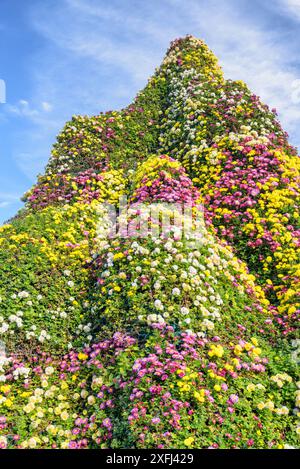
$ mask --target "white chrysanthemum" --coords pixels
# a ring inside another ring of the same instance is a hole
[[[50,375],[54,373],[55,369],[54,371],[54,368],[51,366],[45,368],[45,373],[46,375]]]
[[[21,299],[30,297],[29,296],[29,293],[25,291],[22,291],[18,293],[18,297]]]
[[[156,309],[161,310],[165,309],[164,308],[163,304],[162,304],[161,300],[158,299],[154,301],[154,305]]]

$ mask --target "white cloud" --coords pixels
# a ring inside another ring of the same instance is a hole
[[[36,119],[42,117],[42,112],[50,112],[52,109],[52,105],[47,102],[42,102],[38,108],[33,108],[31,104],[27,100],[21,99],[17,103],[13,105],[9,104],[5,107],[5,112],[16,115],[20,117],[24,117],[32,119]]]
[[[295,18],[300,20],[300,0],[280,0],[281,5],[282,3],[282,8],[289,14],[294,16]]]
[[[142,8],[136,4],[128,5],[129,2],[119,3],[117,7],[113,7],[106,2],[94,2],[83,0],[64,0],[50,18],[45,15],[43,6],[36,10],[33,15],[33,24],[37,31],[62,50],[82,59],[88,59],[99,67],[99,64],[108,66],[112,65],[130,74],[138,86],[142,83],[159,63],[162,54],[158,47],[163,40],[166,48],[168,43],[176,34],[176,28],[165,22],[161,28],[162,16],[157,20],[143,14],[145,6],[141,2]],[[169,2],[161,2],[153,1],[160,11],[164,10],[164,4]],[[65,27],[65,16],[71,19]]]
[[[24,100],[19,100],[17,104],[13,105],[8,104],[5,109],[8,113],[14,114],[19,116],[32,117],[36,115],[37,115],[37,111],[33,109],[31,109],[29,104],[28,101]]]
[[[5,208],[19,201],[21,197],[15,194],[7,193],[0,192],[0,209],[3,208]]]
[[[42,102],[42,104],[41,102],[42,108],[45,112],[51,112],[53,110],[53,106],[49,103],[45,101],[46,102]]]

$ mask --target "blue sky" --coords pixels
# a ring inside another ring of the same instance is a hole
[[[290,134],[292,143],[300,147],[300,52],[299,45],[300,23],[300,0],[187,0],[25,0],[0,0],[0,79],[6,83],[6,103],[0,104],[0,223],[12,216],[21,205],[19,198],[34,182],[38,173],[42,172],[50,153],[51,146],[64,123],[74,114],[92,114],[111,109],[118,109],[128,104],[160,63],[170,41],[177,37],[190,34],[203,38],[218,56],[228,78],[242,79],[271,106],[277,108],[285,128]]]

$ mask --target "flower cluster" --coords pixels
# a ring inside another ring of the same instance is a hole
[[[11,224],[0,227],[0,257],[1,261],[0,278],[0,340],[5,343],[7,350],[14,350],[16,346],[21,350],[30,352],[35,346],[60,350],[80,335],[89,336],[87,328],[83,329],[83,316],[85,309],[88,275],[85,265],[91,258],[97,220],[97,201],[87,205],[76,203],[58,208],[50,206],[38,212],[29,214],[24,218],[17,219]]]
[[[28,208],[32,209],[43,208],[49,205],[59,205],[70,204],[75,202],[82,203],[89,203],[95,199],[100,203],[104,201],[111,203],[116,203],[125,190],[126,180],[123,172],[114,170],[110,171],[106,171],[98,173],[92,170],[87,170],[77,174],[73,177],[68,174],[63,173],[51,176],[41,176],[37,185],[32,188],[23,198],[27,203]]]
[[[104,327],[105,323],[112,321],[117,324],[130,326],[129,320],[139,323],[176,323],[179,327],[201,331],[213,330],[216,322],[222,321],[222,311],[236,308],[236,315],[240,314],[243,305],[251,309],[251,305],[265,314],[265,321],[272,323],[272,316],[268,310],[269,303],[260,287],[255,284],[245,265],[236,258],[228,246],[218,243],[213,234],[205,227],[200,206],[193,205],[195,218],[191,231],[178,231],[178,226],[170,224],[169,228],[153,235],[151,231],[147,236],[139,237],[138,224],[134,207],[131,211],[132,217],[129,221],[129,235],[126,239],[111,238],[91,264],[95,279],[95,288],[90,290],[95,324],[99,323]],[[137,187],[132,198],[151,204],[153,199],[158,202],[186,200],[195,204],[199,197],[188,178],[184,176],[185,186],[172,184],[183,174],[178,163],[163,156],[142,164],[137,172],[136,181]],[[165,175],[172,190],[165,192],[165,185],[155,185],[155,194],[151,190],[157,179],[157,173]],[[160,205],[162,220],[169,214],[169,206]],[[160,222],[147,217],[149,212],[145,211],[147,225],[153,228],[153,222]],[[178,219],[177,214],[172,211],[174,219]],[[184,221],[184,213],[179,220]],[[141,174],[148,174],[142,178]],[[145,185],[149,190],[144,189]]]
[[[133,201],[139,203],[145,202],[150,203],[156,202],[177,203],[187,205],[195,205],[200,202],[200,194],[186,174],[183,167],[176,161],[165,155],[150,158],[138,168],[134,177],[134,183],[135,189],[132,196]]]

